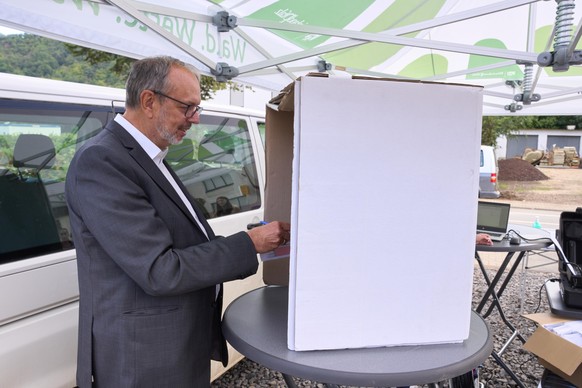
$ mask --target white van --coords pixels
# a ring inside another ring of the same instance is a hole
[[[480,168],[479,191],[479,198],[490,198],[492,199],[500,197],[500,192],[498,186],[498,164],[494,148],[490,146],[481,145],[480,156]]]
[[[76,257],[64,194],[64,184],[69,163],[78,148],[101,129],[117,113],[123,111],[124,90],[27,77],[0,73],[0,296],[0,387],[71,387],[75,385],[77,336],[78,294]],[[264,112],[203,104],[204,110],[200,124],[194,126],[180,145],[171,147],[167,159],[191,194],[201,202],[216,234],[227,235],[246,229],[247,225],[263,219],[264,197],[264,148],[261,136],[264,132]],[[225,287],[225,308],[236,296],[262,285],[262,267],[257,275],[246,279],[228,283]],[[214,215],[217,197],[226,197],[240,210],[235,214],[218,217]],[[212,378],[218,378],[226,369],[213,361]],[[231,348],[229,368],[243,357]]]

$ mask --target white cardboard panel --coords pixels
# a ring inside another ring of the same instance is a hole
[[[295,83],[295,125],[292,208],[292,245],[290,263],[288,346],[293,350],[311,350],[455,342],[463,341],[469,334],[478,182],[482,103],[481,88],[454,85],[306,77]]]

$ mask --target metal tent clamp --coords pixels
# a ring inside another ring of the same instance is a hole
[[[217,28],[217,32],[227,32],[237,27],[237,17],[231,15],[225,11],[221,11],[212,17],[212,22]],[[218,82],[226,82],[239,75],[239,70],[235,67],[223,62],[216,63],[215,69],[211,69],[211,72],[215,77]]]
[[[229,15],[229,13],[225,11],[221,11],[213,16],[212,22],[217,28],[218,32],[227,32],[237,27],[237,17]]]
[[[540,94],[532,93],[533,87],[533,63],[526,63],[525,65],[523,82],[521,82],[522,89],[522,93],[516,94],[514,96],[514,100],[518,102],[523,102],[523,104],[528,105],[532,102],[536,102],[542,99]]]
[[[239,71],[235,66],[230,66],[226,63],[222,62],[216,63],[216,68],[211,70],[211,72],[215,77],[218,82],[226,82],[239,75]]]
[[[554,51],[550,52],[543,52],[538,55],[538,64],[543,67],[551,66],[555,72],[564,72],[569,70],[570,65],[578,65],[582,64],[582,50],[574,50],[580,38],[581,31],[581,26],[579,25],[574,39],[572,41],[572,31],[574,15],[575,0],[556,0],[557,4],[558,2],[556,15],[554,45]]]

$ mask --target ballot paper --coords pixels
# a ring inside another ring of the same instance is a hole
[[[268,261],[286,258],[288,258],[290,253],[290,244],[289,242],[276,248],[272,251],[267,252],[259,255],[262,261]]]
[[[582,321],[565,321],[567,322],[562,322],[544,325],[544,328],[565,339],[577,345],[582,347]]]

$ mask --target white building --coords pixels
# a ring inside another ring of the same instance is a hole
[[[562,130],[555,129],[551,130],[545,129],[523,129],[509,136],[500,136],[497,140],[496,154],[498,158],[512,158],[517,156],[521,156],[526,148],[538,149],[545,151],[550,151],[554,146],[562,148],[567,147],[575,147],[579,155],[582,148],[582,129]]]

